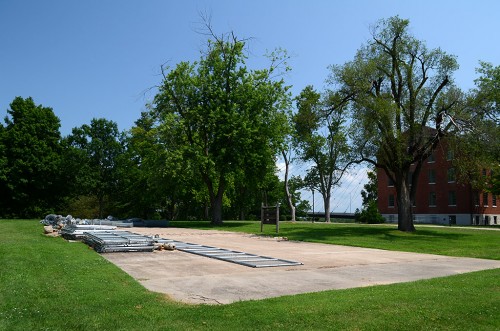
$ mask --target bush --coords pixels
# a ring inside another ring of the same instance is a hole
[[[370,224],[378,224],[383,223],[386,221],[385,220],[379,212],[378,210],[376,201],[372,201],[360,211],[357,209],[355,213],[355,218],[356,222]]]

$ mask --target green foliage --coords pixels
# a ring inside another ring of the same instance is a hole
[[[16,97],[10,105],[8,115],[5,119],[6,126],[0,128],[0,145],[1,149],[0,156],[0,209],[3,216],[10,215],[16,217],[40,217],[54,210],[59,206],[66,191],[64,185],[64,180],[59,170],[62,162],[61,155],[61,139],[59,129],[61,123],[51,108],[40,105],[36,105],[32,98],[26,98]]]
[[[490,192],[495,195],[500,196],[500,167],[496,167],[493,174],[490,179]]]
[[[76,196],[70,199],[67,203],[65,207],[65,214],[69,214],[76,218],[87,219],[95,219],[99,217],[99,203],[95,196],[91,196],[79,195],[81,196]]]
[[[385,220],[382,216],[378,210],[377,203],[377,202],[372,200],[365,205],[363,207],[361,211],[357,209],[355,213],[355,219],[357,222],[369,224],[378,224],[383,223],[386,221]]]
[[[118,213],[126,217],[141,217],[145,219],[152,219],[156,213],[160,212],[160,218],[175,220],[183,203],[193,200],[193,196],[187,187],[192,185],[188,180],[190,169],[188,163],[183,161],[180,154],[171,152],[171,146],[166,151],[165,146],[170,146],[169,135],[158,129],[157,123],[150,112],[143,112],[135,124],[126,134],[124,140],[125,152],[118,158],[118,175],[120,179],[118,183],[120,195],[117,205]]]
[[[303,200],[301,197],[300,189],[304,188],[304,182],[300,176],[292,176],[289,180],[289,189],[291,193],[292,202],[296,209],[296,216],[306,216],[307,212],[311,210],[311,207],[308,200]],[[286,205],[285,200],[282,205],[286,213]]]
[[[367,172],[368,182],[368,183],[364,185],[364,189],[361,191],[362,201],[362,205],[365,206],[369,205],[372,201],[377,201],[378,195],[378,181],[377,174],[376,170],[371,170]]]
[[[120,134],[116,123],[102,118],[100,119],[92,119],[90,125],[85,124],[80,127],[73,129],[71,135],[66,138],[69,146],[67,161],[73,164],[75,172],[77,172],[75,190],[76,196],[83,195],[94,196],[98,203],[98,213],[97,217],[101,218],[105,217],[104,212],[110,210],[110,206],[104,203],[111,198],[116,191],[118,179],[118,158],[123,153],[123,149],[120,139]]]
[[[314,133],[318,128],[320,124],[320,117],[319,110],[321,95],[317,92],[316,92],[312,86],[306,86],[301,92],[299,96],[296,99],[296,107],[298,111],[293,117],[293,121],[297,138],[296,144],[300,144],[302,140],[314,139]],[[308,141],[304,141],[305,145]],[[312,146],[312,141],[310,143]]]
[[[498,137],[500,136],[500,126],[489,120],[482,120],[476,124],[476,129],[448,140],[449,149],[453,151],[453,164],[457,172],[458,181],[464,183],[471,184],[474,189],[492,192],[498,192],[495,194],[500,194],[498,184],[498,174],[500,171],[500,142]],[[483,175],[483,169],[487,170],[487,176]]]
[[[497,125],[499,124],[500,108],[500,65],[495,67],[490,63],[484,62],[480,62],[480,66],[476,71],[481,75],[475,80],[476,88],[474,91],[475,111],[480,112],[480,114],[494,121]]]
[[[500,66],[495,67],[489,63],[481,62],[481,67],[477,71],[481,76],[475,80],[476,88],[472,90],[468,98],[469,110],[474,115],[473,120],[469,121],[468,131],[452,140],[450,140],[450,146],[455,152],[454,166],[458,170],[458,174],[460,181],[471,184],[475,189],[488,191],[498,195],[500,194],[499,174],[500,172],[500,120]],[[487,169],[488,176],[483,176],[482,169]]]
[[[182,161],[183,169],[190,171],[187,175],[195,182],[202,182],[205,188],[206,197],[198,197],[199,200],[209,201],[211,209],[211,220],[215,223],[221,223],[224,201],[230,203],[229,196],[225,193],[235,185],[234,192],[245,192],[250,184],[262,188],[264,177],[274,170],[274,157],[284,139],[283,127],[286,123],[286,117],[283,112],[289,104],[289,94],[283,80],[273,79],[273,72],[279,69],[273,63],[279,63],[278,59],[285,59],[279,54],[272,55],[272,63],[270,69],[248,70],[245,64],[244,43],[231,35],[209,41],[207,49],[198,62],[192,63],[182,62],[169,72],[164,72],[164,79],[155,98],[153,112],[157,117],[159,131],[165,134],[162,140],[166,153],[175,155]],[[192,188],[197,190],[199,186]]]
[[[7,183],[7,176],[8,170],[7,172],[8,161],[6,153],[5,138],[5,129],[0,122],[0,210],[4,210],[0,214],[4,214],[5,212],[5,208],[7,207],[6,202],[8,201],[9,193]],[[0,216],[6,216],[2,215]]]
[[[377,179],[377,175],[376,171],[368,171],[367,174],[369,180],[367,184],[364,185],[364,189],[361,191],[362,201],[362,207],[361,211],[357,209],[355,213],[355,220],[360,223],[375,224],[382,223],[386,222],[378,210],[377,202],[378,194]]]

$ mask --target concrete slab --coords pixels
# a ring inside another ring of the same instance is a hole
[[[260,299],[311,292],[405,282],[489,269],[500,268],[500,261],[401,252],[333,245],[286,241],[246,234],[220,231],[168,228],[134,228],[132,232],[193,243],[213,246],[255,254],[302,262],[303,265],[288,267],[253,268],[178,251],[165,251],[149,253],[108,253],[103,255],[106,259],[115,264],[136,279],[149,290],[166,294],[173,299],[186,303],[201,304],[226,304],[238,301]]]

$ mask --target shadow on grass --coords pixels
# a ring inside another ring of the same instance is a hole
[[[379,226],[373,226],[373,227],[361,225],[338,226],[324,226],[320,227],[308,226],[282,227],[283,235],[287,235],[289,239],[302,240],[328,241],[334,238],[375,238],[389,241],[400,240],[409,241],[416,240],[414,241],[453,240],[459,240],[470,235],[463,233],[453,232],[431,229],[418,229],[417,231],[410,233],[403,232],[391,227]]]
[[[170,227],[183,228],[209,229],[217,230],[234,229],[241,228],[245,228],[251,226],[255,224],[255,222],[249,221],[226,221],[221,224],[213,224],[209,221],[170,221]]]
[[[218,225],[214,225],[207,221],[175,221],[171,222],[171,227],[205,229],[238,231],[259,234],[267,236],[284,236],[291,240],[331,243],[344,243],[351,242],[351,244],[361,241],[368,241],[373,240],[391,242],[399,241],[406,242],[416,241],[421,242],[429,242],[452,241],[459,240],[470,236],[470,234],[451,230],[446,228],[420,228],[416,231],[411,233],[402,232],[391,226],[373,226],[361,224],[342,224],[302,223],[281,222],[280,225],[279,235],[274,230],[274,226],[270,225],[264,226],[264,232],[260,232],[260,222],[252,221],[226,221],[222,224]]]

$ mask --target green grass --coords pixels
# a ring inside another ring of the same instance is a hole
[[[409,283],[306,294],[254,301],[241,302],[222,306],[186,305],[171,301],[163,295],[149,292],[124,272],[81,243],[71,243],[59,238],[49,238],[42,235],[42,228],[37,221],[0,220],[0,330],[218,330],[496,330],[500,329],[500,269],[472,273]],[[440,228],[425,229],[423,234],[399,235],[390,228],[366,226],[341,226],[297,224],[283,224],[280,235],[303,240],[316,239],[323,242],[346,241],[354,244],[363,237],[366,245],[388,245],[386,241],[394,242],[390,246],[412,244],[423,248],[434,246],[426,241],[437,240],[437,247],[449,240],[472,249],[483,246],[472,242],[478,239],[497,240],[488,244],[498,251],[500,232],[463,230]],[[220,229],[249,231],[256,224],[229,222]],[[197,227],[206,227],[204,222]],[[367,236],[376,237],[370,241]]]

